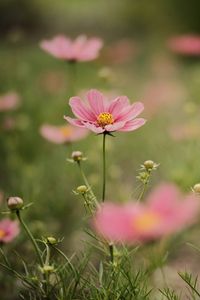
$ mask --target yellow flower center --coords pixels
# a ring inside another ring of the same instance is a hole
[[[154,229],[158,224],[159,226],[160,221],[160,217],[156,214],[152,212],[144,212],[144,213],[140,215],[134,220],[134,224],[137,229],[138,230],[144,232],[149,232],[147,231]]]
[[[104,112],[100,114],[99,115],[97,118],[97,122],[99,126],[104,127],[107,125],[113,124],[114,123],[114,119],[112,115],[112,114],[105,112]]]
[[[6,234],[6,232],[4,230],[0,229],[0,238],[3,238]]]
[[[61,127],[60,126],[60,131],[64,137],[69,137],[72,133],[72,129],[65,126]]]

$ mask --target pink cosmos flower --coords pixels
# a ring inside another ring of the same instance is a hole
[[[55,126],[47,124],[45,124],[41,126],[40,131],[41,135],[46,139],[51,142],[58,144],[75,142],[84,138],[89,134],[88,130],[83,128],[78,128],[74,126],[69,125],[61,126]]]
[[[174,233],[195,222],[199,213],[200,207],[199,199],[198,199],[192,194],[187,195],[184,199],[175,185],[171,184],[162,184],[151,193],[147,199],[146,203],[130,203],[125,205],[113,204],[108,202],[102,205],[102,207],[98,210],[94,219],[93,224],[97,232],[105,238],[109,240],[127,243],[135,243],[155,239]]]
[[[73,125],[80,127],[87,128],[96,133],[110,132],[119,131],[131,131],[135,130],[145,124],[145,120],[141,118],[135,118],[143,111],[144,107],[141,102],[136,102],[133,104],[129,104],[129,99],[125,96],[120,96],[116,98],[109,103],[100,92],[96,90],[90,90],[87,94],[87,99],[88,105],[82,101],[80,97],[74,97],[70,98],[69,104],[70,104],[72,111],[77,118],[77,120],[67,116],[64,117],[67,121]]]
[[[173,51],[176,53],[184,55],[195,56],[200,56],[200,35],[184,35],[180,36],[174,37],[168,40],[168,47]]]
[[[83,35],[79,36],[73,41],[69,38],[64,36],[65,35],[59,35],[50,40],[44,40],[40,43],[40,47],[47,52],[55,57],[63,60],[72,61],[90,61],[95,59],[98,57],[100,49],[102,48],[103,44],[102,40],[99,38],[93,37],[95,38],[87,38],[87,37]]]
[[[10,92],[1,96],[0,97],[0,112],[3,111],[13,110],[18,107],[19,103],[19,95],[17,93],[13,92]]]
[[[19,233],[20,229],[19,230],[19,225],[17,221],[13,221],[9,219],[4,219],[0,221],[0,242],[4,243],[8,243],[12,241]]]

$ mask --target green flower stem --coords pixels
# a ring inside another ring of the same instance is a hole
[[[26,232],[33,245],[34,248],[40,265],[41,265],[42,268],[44,264],[43,261],[40,251],[40,250],[32,234],[26,224],[23,220],[20,213],[20,210],[17,210],[16,213],[16,215],[20,223]]]
[[[145,193],[149,182],[150,180],[151,171],[147,171],[147,173],[148,175],[146,179],[143,183],[143,187],[141,192],[138,198],[138,201],[141,201],[144,196]]]
[[[102,202],[106,201],[105,200],[106,186],[106,133],[103,133],[103,178],[102,195]],[[109,244],[110,260],[112,264],[114,261],[114,248],[112,243]]]
[[[80,161],[76,162],[78,163],[78,166],[82,177],[84,182],[87,187],[92,198],[92,199],[97,207],[98,207],[99,204],[98,203],[96,197],[93,192],[91,187],[83,170],[81,164],[81,162]]]
[[[110,260],[112,264],[114,261],[114,248],[112,243],[110,243],[109,246],[110,256]]]
[[[69,265],[71,270],[74,274],[76,276],[77,276],[77,272],[73,265],[72,264],[70,260],[60,249],[53,245],[52,244],[52,248],[56,250],[66,261]]]
[[[106,183],[106,158],[105,147],[106,139],[106,135],[104,132],[103,137],[103,179],[102,194],[102,202],[106,201],[105,200]]]

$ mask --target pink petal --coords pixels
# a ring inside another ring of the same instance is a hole
[[[117,122],[115,123],[110,125],[106,125],[105,128],[105,130],[111,132],[119,130],[124,127],[125,123],[126,122]]]
[[[126,131],[126,132],[135,130],[139,128],[145,124],[146,122],[146,120],[142,118],[139,118],[126,122],[123,128],[119,129],[119,131]]]
[[[75,126],[81,127],[85,127],[85,126],[82,122],[81,120],[72,118],[67,116],[63,116],[65,117],[63,118],[71,124]]]
[[[47,140],[54,143],[59,144],[75,141],[79,140],[83,138],[88,134],[88,130],[86,129],[80,128],[76,126],[67,125],[63,126],[58,126],[47,124],[45,124],[41,126],[40,131],[41,135]]]
[[[94,219],[93,224],[97,232],[107,239],[111,241],[126,242],[131,240],[133,243],[135,239],[134,234],[134,229],[132,225],[132,220],[136,212],[133,211],[137,208],[132,208],[132,204],[124,205],[119,205],[112,203],[107,202],[98,210]]]
[[[40,130],[40,134],[47,140],[54,143],[58,144],[62,144],[66,139],[59,129],[59,127],[47,124],[45,124],[41,126]]]
[[[100,50],[102,48],[103,44],[102,40],[98,38],[92,38],[87,40],[87,44],[86,42],[85,45],[83,45],[82,49],[79,54],[79,60],[82,61],[87,61],[92,60],[97,58]]]
[[[116,118],[116,121],[128,121],[135,118],[136,117],[143,111],[144,107],[143,103],[139,102],[135,102],[135,103],[129,106],[124,108],[125,109],[121,111]]]
[[[0,237],[0,241],[7,243],[11,241],[18,235],[20,230],[19,227],[19,223],[17,221],[13,221],[9,219],[4,219],[0,221],[0,229],[4,231],[5,231],[5,237],[4,235],[1,239]]]
[[[72,43],[70,39],[62,35],[60,35],[50,40],[45,40],[40,43],[40,47],[44,50],[52,55],[57,58],[64,59],[70,59],[69,53],[70,49]]]
[[[109,109],[108,107],[108,112],[112,114],[115,119],[121,112],[124,108],[124,107],[129,106],[129,99],[125,96],[121,96],[113,100],[110,104]]]
[[[82,99],[78,97],[74,97],[70,98],[69,104],[71,107],[73,112],[76,117],[81,119],[85,121],[92,121],[92,122],[96,120],[94,113],[88,108],[84,105]]]
[[[91,108],[95,115],[97,116],[101,113],[106,111],[106,105],[104,103],[104,99],[103,95],[97,90],[93,89],[87,93],[87,98]]]
[[[97,127],[94,123],[84,122],[84,126],[88,129],[98,134],[101,133],[103,133],[105,130],[101,127]]]
[[[161,212],[165,213],[170,211],[173,210],[177,203],[177,199],[181,198],[180,197],[180,192],[177,187],[176,185],[169,183],[165,183],[161,184],[152,191],[147,200],[147,202],[151,208],[155,210],[159,210]]]

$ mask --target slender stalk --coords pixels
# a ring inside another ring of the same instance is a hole
[[[111,242],[109,245],[110,256],[110,260],[112,264],[114,261],[114,250],[113,245]]]
[[[43,266],[43,260],[41,255],[40,250],[32,234],[26,224],[23,220],[20,213],[20,210],[17,210],[16,213],[18,219],[20,223],[26,232],[33,245],[34,248],[40,265],[41,265],[42,268]]]
[[[53,248],[64,258],[69,265],[71,269],[75,276],[77,275],[76,269],[75,269],[70,261],[70,260],[60,249],[55,246],[52,245]]]
[[[105,147],[106,139],[106,135],[104,132],[103,137],[103,179],[102,194],[102,202],[106,201],[105,200],[106,183],[106,158]]]
[[[149,183],[145,182],[143,186],[142,190],[138,198],[138,201],[141,201],[146,191],[147,185]]]
[[[103,136],[103,177],[102,194],[102,202],[106,201],[105,200],[106,186],[106,133],[104,133]],[[111,243],[109,244],[110,260],[112,264],[114,261],[114,253],[113,255],[114,251],[113,244]]]
[[[151,171],[146,171],[147,173],[147,177],[143,183],[143,187],[141,192],[138,198],[138,201],[141,201],[144,196],[145,193],[150,180]]]
[[[91,187],[83,170],[82,167],[81,163],[80,161],[76,162],[78,163],[79,169],[84,182],[87,187],[89,191],[93,201],[94,201],[95,205],[97,206],[99,205],[96,199],[96,197],[93,192]]]

